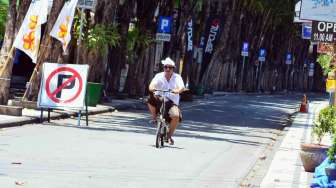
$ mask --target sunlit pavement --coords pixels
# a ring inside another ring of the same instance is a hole
[[[183,104],[183,124],[178,128],[175,138],[175,145],[158,149],[154,148],[155,130],[149,123],[149,115],[144,111],[106,113],[90,117],[89,127],[85,126],[83,121],[82,126],[78,128],[76,119],[70,119],[53,121],[49,124],[34,124],[21,127],[4,129],[0,131],[0,170],[0,187],[15,187],[20,186],[37,188],[42,187],[54,188],[93,187],[97,188],[126,187],[191,187],[238,187],[240,182],[244,178],[263,152],[267,144],[277,137],[278,129],[286,125],[287,116],[294,112],[300,100],[300,96],[253,96],[232,95],[213,98],[206,101],[202,100]]]

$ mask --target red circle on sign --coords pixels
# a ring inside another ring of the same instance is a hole
[[[53,71],[48,77],[46,81],[46,92],[48,97],[53,101],[57,103],[69,103],[73,101],[80,95],[83,85],[82,79],[79,73],[75,70],[71,68],[67,67],[62,67]],[[56,98],[55,95],[59,92],[71,82],[77,78],[79,81],[79,88],[75,95],[69,99],[64,101],[60,101],[62,100]],[[50,82],[51,80],[57,73],[62,72],[67,72],[65,71],[73,73],[73,76],[63,83],[62,84],[61,86],[54,91],[52,93],[50,90]]]

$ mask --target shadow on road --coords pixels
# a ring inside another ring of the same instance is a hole
[[[182,150],[185,148],[170,145],[166,144],[165,144],[163,148],[157,148],[160,149],[173,149]],[[156,148],[156,146],[154,145],[150,145],[150,147]]]
[[[288,96],[269,96],[244,96],[244,99],[239,96],[230,96],[219,99],[205,101],[192,105],[188,104],[182,106],[183,112],[183,121],[181,125],[178,129],[175,136],[213,141],[228,142],[238,144],[257,146],[263,144],[259,140],[274,139],[274,130],[281,129],[287,125],[288,121],[288,116],[295,111],[298,106],[300,99],[300,95]],[[154,140],[155,130],[154,126],[149,123],[150,117],[146,111],[136,110],[131,113],[127,112],[120,112],[105,114],[101,114],[89,117],[89,127],[84,126],[78,127],[75,121],[69,121],[68,125],[64,126],[64,122],[57,122],[50,124],[53,125],[92,131],[102,131],[129,132],[141,134],[148,134],[153,135]]]

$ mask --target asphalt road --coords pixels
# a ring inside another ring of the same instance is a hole
[[[86,128],[84,120],[81,127],[76,126],[77,120],[73,119],[59,120],[50,123],[27,125],[22,127],[10,128],[0,130],[0,188],[18,187],[45,188],[133,188],[170,187],[179,188],[216,187],[220,188],[239,187],[239,184],[262,154],[267,144],[277,137],[278,129],[286,125],[286,121],[289,114],[294,112],[300,100],[300,96],[230,95],[187,103],[183,103],[183,122],[176,132],[174,146],[169,146],[159,149],[155,149],[155,129],[148,123],[150,115],[144,110],[137,110],[125,112],[117,112],[101,114],[90,117],[90,125]]]

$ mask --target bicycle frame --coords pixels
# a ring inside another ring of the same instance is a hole
[[[157,118],[157,122],[156,139],[156,147],[159,148],[161,144],[161,148],[162,147],[164,146],[164,142],[163,140],[167,135],[166,136],[168,129],[169,125],[166,121],[165,116],[164,118],[166,108],[165,107],[167,100],[165,96],[162,96],[163,99],[162,102],[159,113]],[[172,91],[156,90],[158,91],[166,93]]]
[[[165,111],[166,107],[165,107],[167,100],[163,97],[164,98],[162,102],[162,104],[160,108],[158,119],[158,121],[156,122],[161,123],[162,127],[167,127],[168,125],[164,116],[165,115]]]

